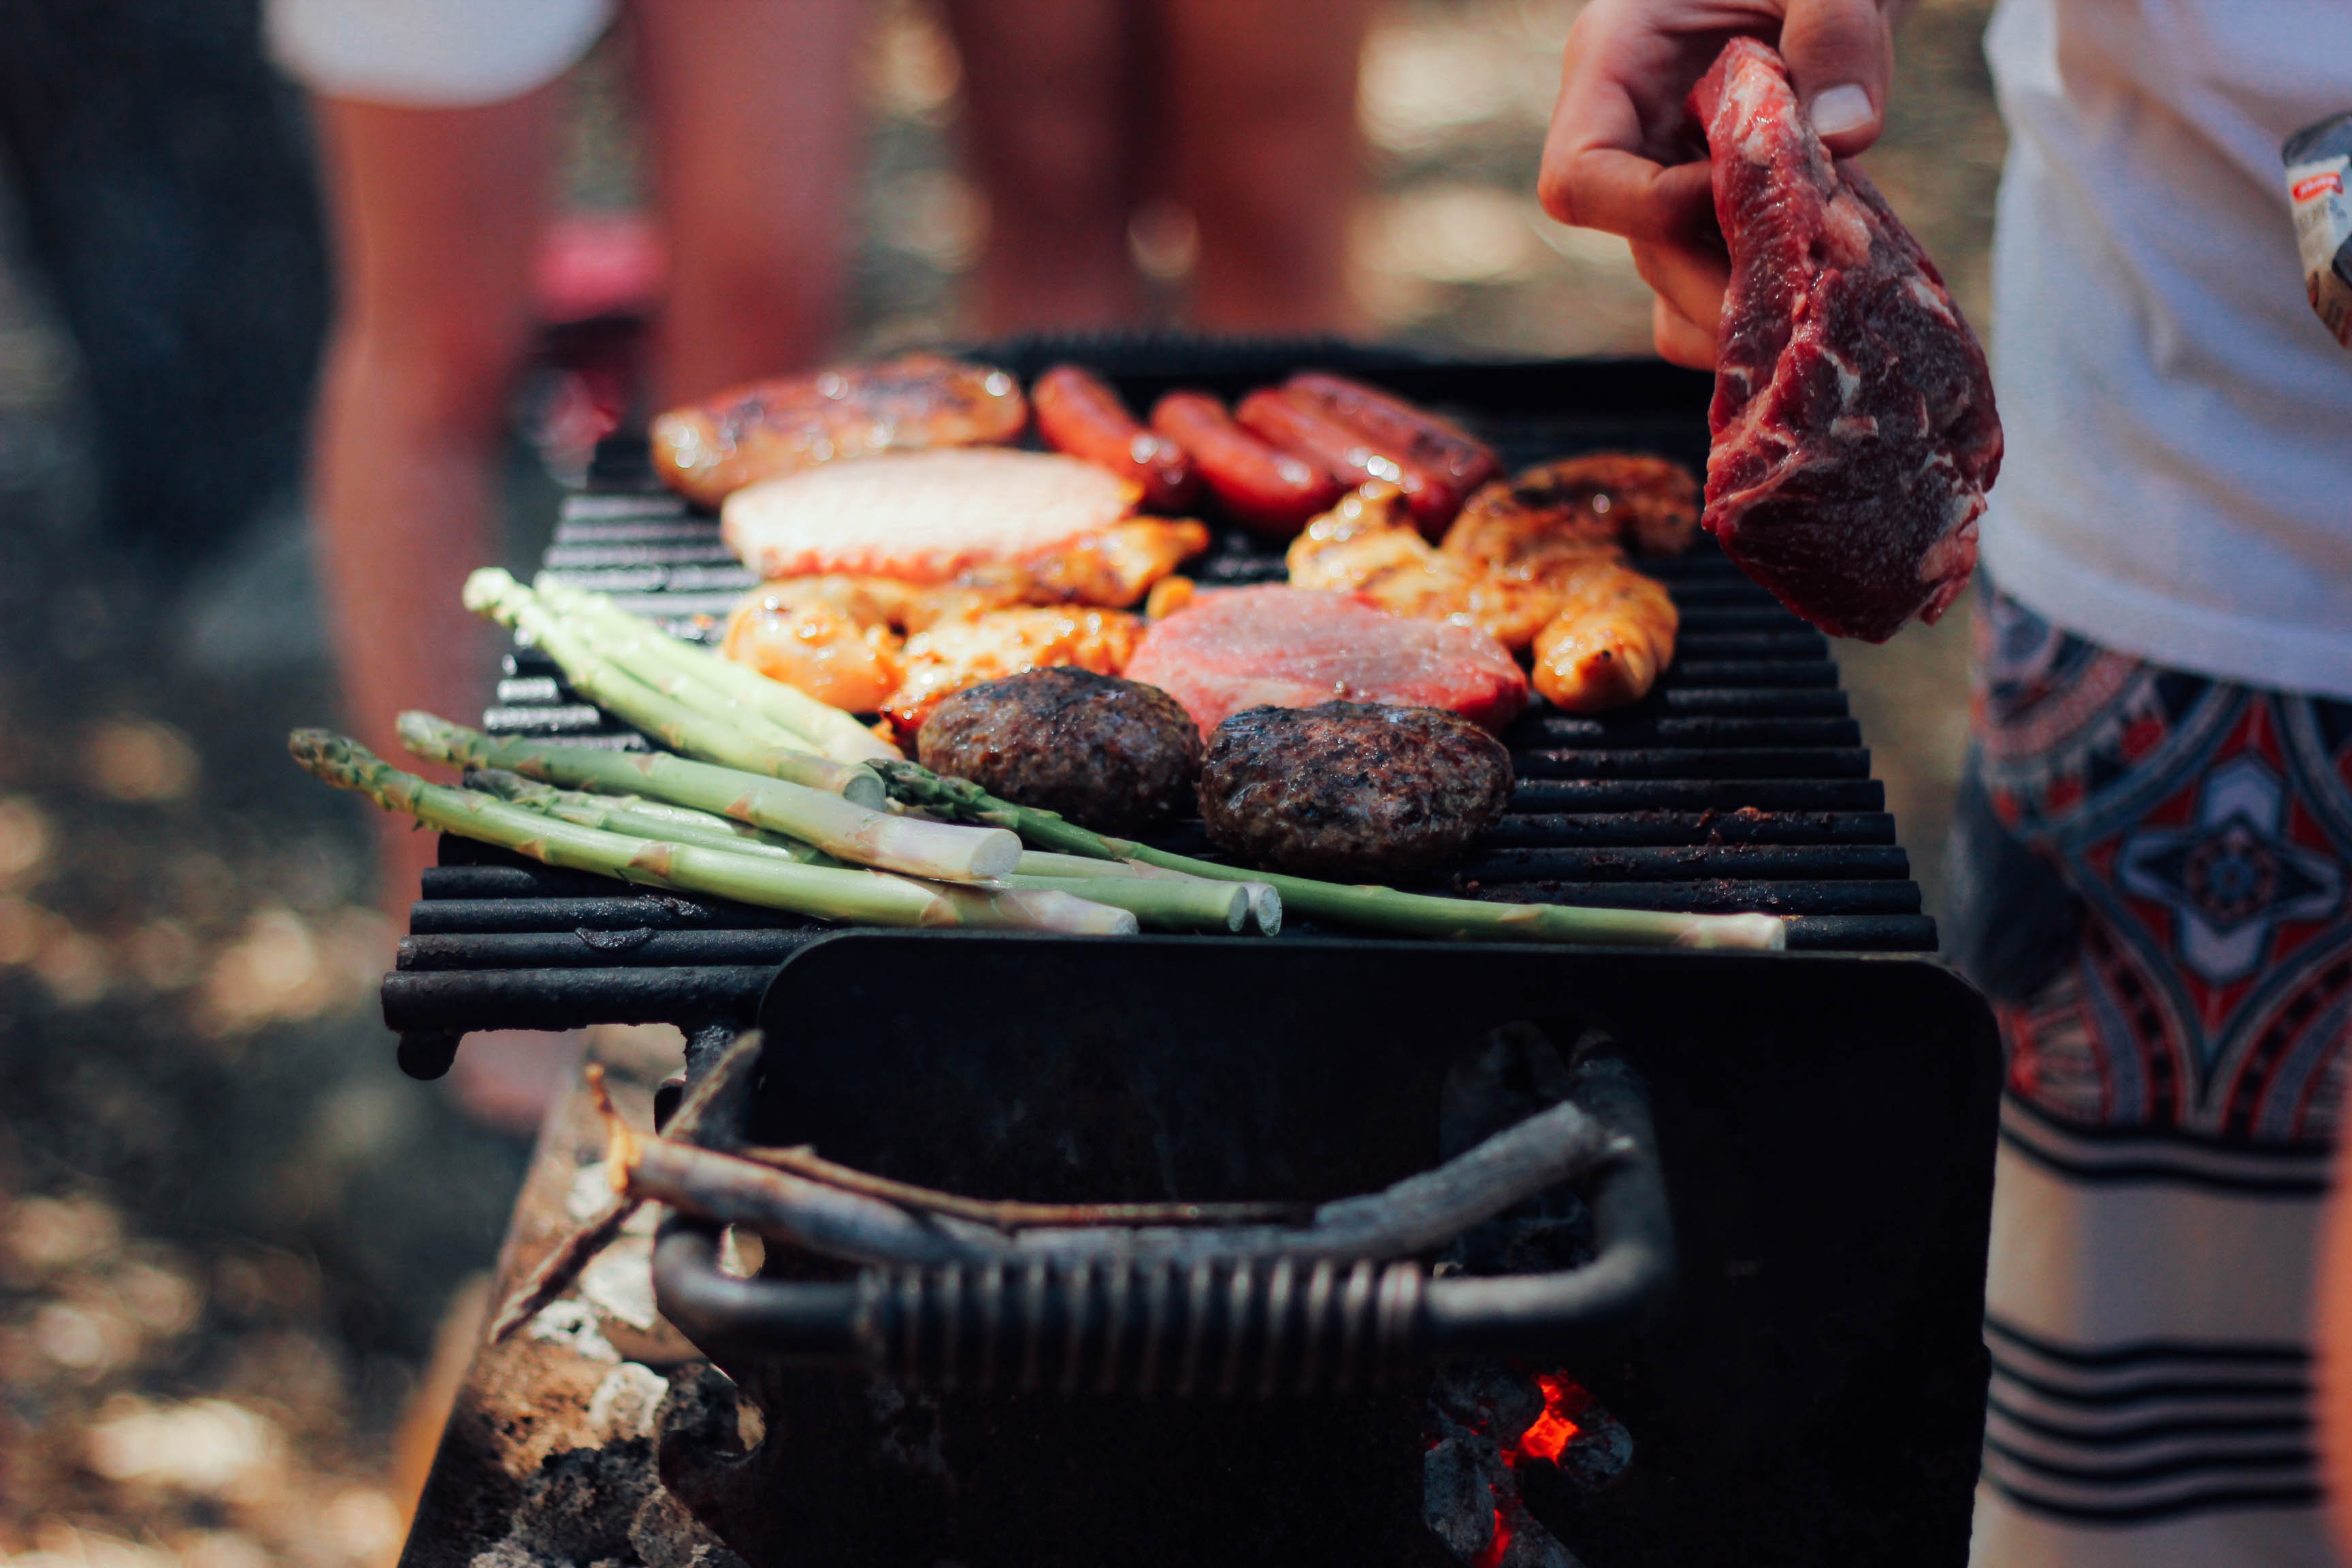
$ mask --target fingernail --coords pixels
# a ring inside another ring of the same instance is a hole
[[[1810,113],[1815,132],[1824,136],[1837,135],[1867,125],[1875,115],[1868,93],[1859,85],[1844,84],[1823,90],[1812,99]]]

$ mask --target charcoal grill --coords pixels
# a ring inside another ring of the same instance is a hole
[[[1506,734],[1518,779],[1509,816],[1439,887],[1467,897],[1788,915],[1790,953],[1701,954],[1412,942],[1291,923],[1276,940],[855,931],[708,899],[648,894],[448,837],[383,996],[410,1072],[437,1074],[467,1030],[665,1020],[686,1027],[696,1063],[756,1019],[769,1029],[760,1081],[728,1136],[793,1144],[906,1182],[1047,1201],[1322,1201],[1392,1184],[1458,1152],[1457,1085],[1505,1030],[1605,1047],[1638,1089],[1614,1103],[1642,1131],[1633,1200],[1571,1182],[1415,1261],[1351,1275],[1213,1267],[1169,1279],[1044,1271],[1020,1287],[969,1271],[861,1270],[776,1247],[753,1281],[722,1275],[711,1226],[673,1220],[656,1250],[663,1308],[732,1378],[674,1398],[659,1448],[664,1481],[756,1568],[814,1563],[1400,1563],[1442,1568],[1964,1563],[1988,1368],[1979,1331],[2000,1052],[1982,1001],[1942,967],[1826,643],[1706,545],[1646,566],[1666,582],[1684,616],[1676,659],[1644,703],[1596,720],[1535,708]],[[1178,384],[1234,395],[1311,363],[1363,375],[1475,422],[1513,465],[1616,446],[1702,461],[1707,381],[1651,363],[1445,366],[1339,346],[1055,342],[991,355],[1026,376],[1064,357],[1094,363],[1139,404]],[[565,509],[544,566],[688,636],[704,635],[751,584],[703,517],[652,484],[642,446],[611,443]],[[1584,1281],[1540,1330],[1451,1342],[1430,1323],[1431,1265]],[[518,647],[486,728],[634,750],[646,742],[571,694],[548,661]],[[1518,1465],[1507,1446],[1552,1394],[1539,1373],[1571,1386],[1578,1447]],[[1214,586],[1279,579],[1279,557],[1231,535],[1193,573]],[[766,1440],[741,1450],[736,1399],[766,1415]],[[1206,854],[1197,822],[1157,842]],[[1650,1265],[1601,1281],[1612,1257]]]
[[[1641,563],[1667,584],[1683,618],[1675,659],[1647,700],[1598,719],[1535,706],[1506,733],[1517,780],[1508,816],[1439,890],[1518,900],[1711,911],[1761,910],[1790,917],[1790,946],[1799,951],[1932,952],[1937,942],[1826,642],[1704,541],[1685,556]],[[823,932],[815,923],[709,899],[643,895],[460,840],[445,839],[382,999],[407,1069],[428,1078],[446,1069],[464,1031],[504,1027],[567,1028],[597,1022],[748,1023],[776,966]],[[1513,467],[1602,447],[1660,452],[1703,467],[1708,378],[1648,361],[1439,364],[1343,344],[1065,342],[1018,343],[990,356],[1026,377],[1064,358],[1093,363],[1139,405],[1180,384],[1235,395],[1312,363],[1361,374],[1475,422]],[[705,636],[753,581],[719,542],[716,521],[656,486],[642,442],[612,441],[602,448],[583,489],[567,497],[543,569],[692,637]],[[551,660],[517,647],[483,722],[490,731],[635,749],[647,742],[569,691]],[[1280,554],[1232,531],[1192,571],[1207,585],[1279,581]],[[1197,821],[1152,842],[1186,854],[1213,854]],[[1286,939],[1333,934],[1299,921]]]

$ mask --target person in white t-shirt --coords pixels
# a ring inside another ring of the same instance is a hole
[[[1986,1325],[1994,1373],[1973,1552],[1984,1568],[2193,1568],[2331,1563],[2312,1426],[2312,1273],[2352,1020],[2352,361],[2307,307],[2279,152],[2288,135],[2352,107],[2352,5],[2326,0],[2002,0],[1987,43],[2011,145],[1997,216],[1990,351],[2009,452],[1982,530],[1973,753],[1955,838],[1953,953],[1994,1000],[2009,1054]],[[1541,181],[1545,205],[1559,218],[1625,235],[1654,290],[1658,351],[1682,364],[1712,366],[1727,267],[1705,162],[1690,163],[1682,100],[1729,35],[1778,44],[1819,132],[1839,156],[1864,152],[1885,123],[1897,5],[1833,0],[1592,0],[1572,29]]]

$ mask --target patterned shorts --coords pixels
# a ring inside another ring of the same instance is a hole
[[[2331,1563],[2312,1432],[2310,1300],[2330,1149],[2343,1106],[2352,998],[2352,706],[2201,679],[2091,645],[1990,590],[1979,610],[1973,756],[1957,816],[1950,935],[1956,959],[1993,997],[2010,1057],[1997,1163],[1986,1324],[1992,1378],[1972,1559],[1981,1568],[2310,1568]]]
[[[1995,994],[2010,1048],[2010,1093],[2051,1116],[2078,1125],[2189,1133],[2275,1146],[2331,1140],[2343,1098],[2352,1003],[2352,921],[2346,898],[2352,860],[2352,703],[2292,696],[2179,673],[2081,640],[1994,591],[1977,617],[1974,769],[1962,816],[2011,839],[2005,874],[1970,846],[1954,939],[1964,964],[2005,932],[2037,931],[2041,963],[1978,977]]]

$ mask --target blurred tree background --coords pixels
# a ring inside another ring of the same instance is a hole
[[[381,1564],[396,1547],[446,1370],[459,1360],[526,1151],[519,1134],[470,1121],[442,1089],[401,1079],[373,1001],[394,935],[373,912],[365,822],[283,759],[284,731],[336,712],[304,536],[298,474],[327,284],[298,100],[259,60],[247,0],[0,0],[0,1555],[60,1568]],[[1350,287],[1368,333],[1446,354],[1634,354],[1647,350],[1647,297],[1621,243],[1545,220],[1531,191],[1572,0],[1405,0],[1384,12],[1365,49],[1359,108],[1370,178],[1349,235]],[[877,0],[865,68],[871,137],[850,349],[959,339],[988,212],[956,159],[959,66],[938,16],[921,0]],[[1965,310],[1986,320],[1986,242],[2001,142],[1979,52],[1982,0],[1928,0],[1905,35],[1890,135],[1866,163],[1946,270]],[[1965,717],[1958,616],[1842,658],[1931,904]],[[626,213],[643,195],[623,44],[609,38],[574,72],[562,200],[583,215]],[[552,520],[557,473],[579,459],[578,391],[551,364],[517,396],[509,563],[529,563]],[[1175,321],[1189,258],[1182,214],[1139,214],[1134,253]]]

